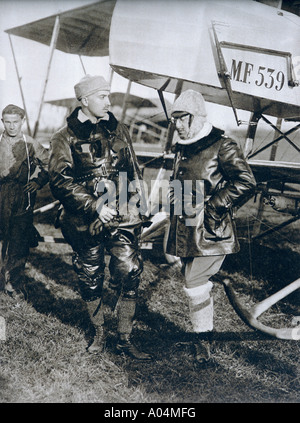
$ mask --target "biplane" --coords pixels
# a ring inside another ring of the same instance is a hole
[[[300,147],[293,138],[300,125],[300,110],[299,63],[300,53],[299,2],[284,1],[222,0],[153,1],[103,0],[18,27],[7,30],[13,48],[11,35],[27,38],[50,46],[49,62],[33,136],[36,136],[54,49],[81,56],[108,56],[112,71],[126,78],[129,82],[126,95],[130,95],[130,84],[133,82],[157,90],[168,123],[169,118],[164,95],[171,92],[176,97],[183,91],[190,88],[201,92],[207,102],[230,108],[237,127],[246,124],[248,128],[243,147],[245,154],[257,180],[259,199],[258,216],[267,204],[276,210],[292,214],[291,218],[262,234],[256,225],[252,238],[262,237],[300,219]],[[275,329],[267,327],[258,322],[257,318],[272,305],[300,287],[300,278],[287,287],[258,304],[250,312],[242,309],[228,281],[224,282],[225,289],[236,311],[250,326],[282,339],[299,339],[299,329]],[[150,166],[158,170],[157,182],[164,171],[171,169],[173,157],[171,151],[174,129],[170,123],[165,145],[161,152],[137,151],[137,156],[142,167]],[[255,148],[255,137],[260,120],[269,125],[274,131],[274,139],[259,148]],[[284,143],[294,151],[292,161],[277,161],[276,151]],[[157,219],[143,235],[145,240],[149,231],[162,227],[164,220]],[[239,118],[239,111],[250,111],[250,119],[246,123]],[[284,132],[282,128],[283,121],[294,125]],[[18,70],[16,66],[21,92],[22,88]],[[272,118],[276,118],[276,124],[272,123]]]

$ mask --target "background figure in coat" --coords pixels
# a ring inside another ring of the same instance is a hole
[[[210,359],[210,342],[212,337],[213,323],[213,298],[211,294],[212,284],[210,278],[219,271],[227,254],[236,253],[239,249],[233,217],[233,209],[241,206],[253,195],[255,187],[255,180],[251,170],[236,142],[232,139],[225,136],[223,131],[214,127],[207,121],[205,103],[201,94],[192,90],[187,90],[180,95],[172,107],[172,121],[180,138],[174,146],[176,152],[171,186],[176,187],[176,182],[182,185],[184,192],[184,204],[179,204],[181,200],[174,189],[170,192],[171,207],[170,228],[167,244],[167,253],[181,258],[185,280],[184,290],[189,300],[190,317],[196,337],[196,360],[201,363]]]
[[[103,287],[105,263],[105,248],[110,256],[109,268],[111,276],[110,287],[115,293],[115,304],[119,298],[118,309],[118,334],[117,351],[128,355],[135,359],[146,360],[151,359],[150,355],[138,350],[131,342],[131,334],[141,273],[143,268],[139,245],[142,222],[139,207],[129,206],[130,200],[138,191],[140,175],[127,127],[119,123],[109,110],[110,104],[109,98],[110,86],[102,76],[87,75],[74,86],[76,97],[81,103],[81,107],[76,108],[67,119],[67,125],[55,134],[51,140],[51,151],[49,164],[50,186],[53,194],[61,203],[63,207],[59,220],[63,235],[74,251],[73,266],[78,276],[81,295],[86,304],[91,320],[95,326],[96,332],[93,343],[87,348],[90,353],[102,352],[104,345]],[[128,202],[121,197],[128,194]]]
[[[29,248],[38,246],[38,234],[33,225],[33,207],[35,202],[36,192],[48,182],[48,152],[38,141],[22,133],[25,113],[19,106],[9,105],[2,110],[2,122],[5,129],[1,136],[0,143],[0,230],[2,241],[1,262],[1,275],[5,291],[12,295],[19,293],[24,293],[24,271]]]

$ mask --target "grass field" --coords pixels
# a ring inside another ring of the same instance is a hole
[[[6,340],[0,341],[0,403],[7,403],[175,403],[300,403],[300,384],[299,341],[279,340],[268,336],[245,325],[232,308],[221,284],[215,282],[213,291],[215,308],[215,338],[212,349],[213,357],[211,363],[197,367],[193,360],[193,349],[188,336],[191,330],[188,314],[188,305],[182,289],[183,280],[179,270],[167,265],[163,258],[146,256],[133,335],[135,343],[156,356],[152,363],[139,363],[115,354],[114,346],[116,339],[116,316],[108,308],[105,313],[107,338],[105,353],[100,356],[92,356],[84,350],[94,333],[85,306],[78,293],[77,279],[71,264],[72,253],[70,247],[64,244],[42,243],[31,251],[26,270],[27,301],[14,299],[0,292],[0,314],[6,321]],[[219,276],[232,278],[235,290],[247,308],[300,277],[299,224],[295,224],[255,244],[241,243],[241,252],[227,258]],[[299,292],[295,292],[265,313],[261,320],[266,324],[279,327],[285,325],[298,327],[300,316],[300,303]],[[53,226],[55,212],[49,212],[36,218],[36,225],[41,235],[62,236]],[[243,216],[237,221],[246,234],[252,215],[251,209],[246,207],[249,219]],[[49,201],[48,192],[42,191],[37,205]],[[108,272],[104,287],[107,291]]]

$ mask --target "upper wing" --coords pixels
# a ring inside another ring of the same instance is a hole
[[[60,29],[56,46],[57,49],[67,53],[89,56],[108,56],[109,52],[109,35],[112,16],[116,0],[100,0],[98,2],[64,12],[59,14],[60,22]],[[5,32],[35,41],[43,44],[50,45],[55,21],[57,15],[53,15],[27,24],[6,30]]]

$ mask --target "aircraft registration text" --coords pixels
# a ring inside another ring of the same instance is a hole
[[[281,92],[285,82],[285,75],[283,71],[274,69],[264,66],[255,66],[255,64],[241,61],[237,61],[233,58],[230,72],[231,80],[237,81],[247,84],[254,83],[258,87],[263,86],[267,89],[274,89]]]
[[[277,101],[291,101],[296,94],[294,88],[290,85],[292,76],[292,61],[289,53],[281,52],[273,53],[262,49],[256,50],[249,48],[228,47],[223,44],[222,49],[232,88],[232,90],[244,93],[253,96],[262,97]]]

